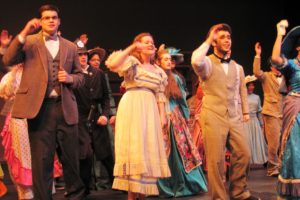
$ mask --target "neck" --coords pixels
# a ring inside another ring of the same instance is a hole
[[[214,50],[214,54],[218,57],[221,58],[225,58],[225,59],[229,57],[228,55],[227,57],[227,52],[221,52],[217,50]]]
[[[57,31],[53,32],[50,33],[50,32],[43,31],[43,34],[49,36],[53,36],[57,35]]]
[[[143,61],[143,64],[150,64],[151,62],[151,56],[146,55],[142,54],[141,53],[141,57]]]

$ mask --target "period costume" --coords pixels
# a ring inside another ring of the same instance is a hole
[[[114,173],[115,179],[113,185],[114,189],[124,190],[142,194],[153,195],[158,195],[157,182],[157,178],[170,177],[170,171],[168,166],[168,162],[165,150],[159,113],[157,102],[167,102],[164,93],[164,89],[167,82],[167,77],[164,71],[157,66],[154,71],[149,71],[143,68],[138,60],[132,56],[128,56],[126,60],[114,71],[124,78],[123,86],[127,89],[119,102],[116,119],[115,134],[115,162]],[[105,63],[109,68],[109,62],[120,52],[113,52]]]
[[[192,62],[194,70],[201,80],[201,86],[205,95],[203,96],[201,115],[200,113],[201,126],[203,133],[205,151],[207,160],[209,190],[212,199],[227,199],[227,196],[224,183],[225,179],[225,146],[231,151],[231,156],[230,160],[231,164],[229,177],[230,181],[230,187],[229,194],[231,198],[238,199],[246,199],[251,195],[247,187],[247,175],[249,166],[250,150],[246,142],[242,121],[243,115],[249,113],[246,88],[244,80],[244,72],[242,67],[233,60],[222,60],[214,54],[206,56],[210,45],[204,42],[200,47],[193,52],[192,58]]]
[[[278,78],[275,73],[271,71],[265,72],[261,70],[261,58],[255,56],[253,66],[253,72],[254,74],[262,84],[264,95],[264,100],[262,110],[264,126],[264,130],[268,146],[268,154],[267,175],[270,176],[278,175],[279,171],[279,164],[280,162],[278,153],[280,145],[281,130],[282,124],[282,116],[283,96],[279,91],[281,83],[285,81],[282,76]]]
[[[169,115],[169,127],[164,133],[165,144],[170,145],[166,148],[169,159],[169,164],[172,176],[164,179],[159,179],[158,184],[159,192],[161,197],[176,197],[194,195],[203,192],[207,192],[206,180],[201,168],[202,160],[188,128],[187,122],[190,113],[186,101],[186,94],[182,79],[177,74],[170,72],[174,77],[181,92],[181,97],[173,98],[175,97],[170,97],[166,106],[166,110]]]

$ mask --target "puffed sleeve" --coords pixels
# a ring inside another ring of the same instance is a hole
[[[157,102],[165,102],[163,103],[167,102],[167,100],[164,92],[165,90],[166,85],[167,87],[168,82],[167,80],[168,78],[165,72],[161,68],[157,67],[159,69],[160,77],[161,75],[161,80],[159,88],[157,92],[156,91],[156,96]]]
[[[110,67],[111,65],[110,63],[123,51],[121,50],[117,51],[114,51],[108,58],[105,63],[108,68],[112,71],[118,73],[120,77],[124,76],[129,69],[134,66],[141,64],[139,60],[133,56],[127,56],[125,60],[116,68],[112,68]]]

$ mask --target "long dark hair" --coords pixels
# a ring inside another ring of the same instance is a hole
[[[182,94],[177,82],[175,79],[174,74],[173,74],[171,69],[169,70],[165,70],[166,73],[168,77],[168,83],[165,89],[165,94],[168,99],[171,97],[175,99],[183,97],[182,96]],[[160,63],[163,55],[165,54],[169,54],[170,53],[166,50],[161,50],[157,52],[157,63]]]

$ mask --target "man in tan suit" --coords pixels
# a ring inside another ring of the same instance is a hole
[[[265,72],[261,71],[261,54],[262,50],[260,44],[256,42],[255,49],[256,55],[254,59],[253,68],[253,72],[256,77],[261,81],[263,89],[264,95],[263,109],[262,110],[264,125],[264,129],[268,145],[268,155],[267,176],[278,176],[279,172],[279,157],[278,153],[280,145],[281,130],[282,124],[282,96],[279,91],[280,85],[284,82],[283,78],[280,73],[275,67],[271,66],[271,71]]]
[[[24,66],[23,73],[19,89],[16,94],[15,100],[12,112],[12,117],[28,119],[29,136],[31,148],[34,200],[52,200],[53,172],[53,167],[54,155],[57,147],[58,154],[63,166],[64,179],[66,184],[66,197],[70,199],[84,199],[84,187],[79,175],[79,157],[78,130],[77,126],[78,120],[78,114],[76,100],[72,90],[83,85],[83,75],[80,68],[76,45],[69,41],[57,35],[57,30],[60,24],[60,20],[58,16],[58,8],[52,5],[45,5],[40,8],[40,19],[35,18],[29,21],[24,28],[12,42],[3,56],[3,62],[7,67],[24,61]],[[31,34],[41,27],[41,32],[31,35]]]
[[[243,68],[229,57],[231,50],[231,29],[229,25],[225,24],[219,24],[212,27],[209,32],[206,41],[197,49],[192,53],[192,65],[194,70],[201,80],[201,84],[204,94],[201,115],[201,126],[203,130],[204,144],[207,159],[209,191],[213,200],[228,200],[224,184],[224,172],[225,148],[227,147],[231,152],[230,181],[229,193],[230,199],[240,199],[255,200],[260,198],[252,196],[247,188],[247,174],[249,166],[250,150],[245,138],[242,121],[249,120],[246,85],[245,87]],[[211,45],[213,46],[213,54],[206,56]]]

